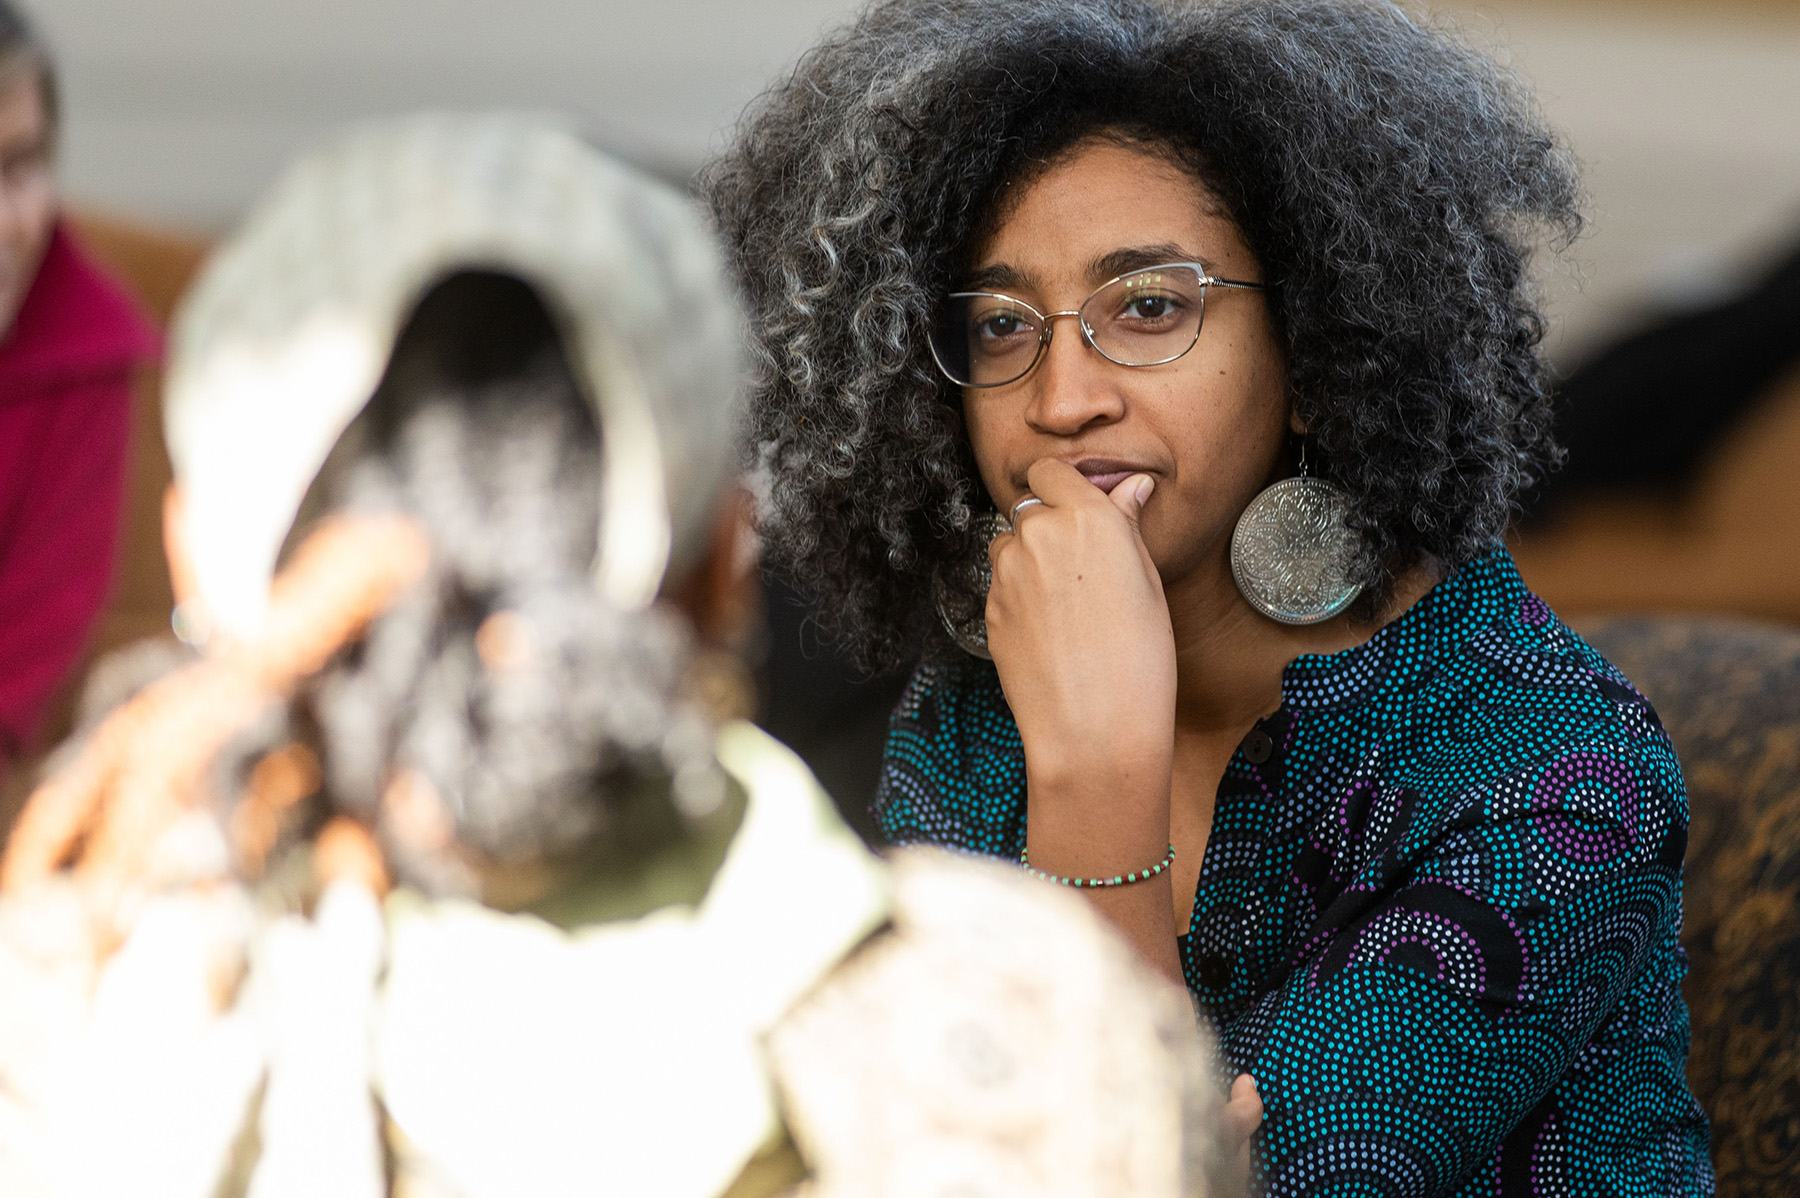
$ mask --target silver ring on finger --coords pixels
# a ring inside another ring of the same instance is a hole
[[[1021,499],[1012,507],[1009,518],[1010,523],[1016,526],[1020,516],[1023,511],[1033,506],[1042,506],[1046,502],[1039,498],[1030,494]]]

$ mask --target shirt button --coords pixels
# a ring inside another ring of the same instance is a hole
[[[1274,742],[1267,732],[1260,728],[1255,728],[1241,742],[1240,749],[1246,760],[1255,765],[1265,764],[1273,754]]]
[[[1226,958],[1217,954],[1205,954],[1198,960],[1198,972],[1200,980],[1205,987],[1211,990],[1221,990],[1227,987],[1231,978],[1231,966]]]

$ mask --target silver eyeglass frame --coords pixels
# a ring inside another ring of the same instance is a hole
[[[1203,328],[1207,287],[1267,291],[1269,284],[1222,278],[1210,275],[1202,264],[1191,262],[1171,262],[1137,268],[1117,275],[1096,287],[1077,309],[1043,313],[1031,304],[1007,293],[982,291],[953,292],[945,296],[945,301],[983,297],[1004,300],[1030,312],[1040,320],[1040,334],[1034,358],[1019,374],[1000,382],[978,383],[961,381],[954,376],[939,354],[935,339],[928,335],[927,343],[935,364],[943,375],[956,386],[980,389],[1008,386],[1026,378],[1041,360],[1051,340],[1056,319],[1072,317],[1077,320],[1084,343],[1108,361],[1126,368],[1142,368],[1162,365],[1178,360],[1193,349]],[[1200,289],[1199,313],[1192,340],[1178,352],[1153,362],[1129,363],[1114,358],[1098,345],[1083,311],[1099,294],[1120,281],[1134,275],[1175,268],[1192,269],[1198,277]]]

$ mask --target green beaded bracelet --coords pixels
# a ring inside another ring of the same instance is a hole
[[[1147,880],[1159,874],[1172,865],[1175,855],[1175,849],[1171,843],[1165,859],[1154,866],[1107,878],[1073,878],[1054,875],[1031,866],[1028,857],[1028,849],[1022,849],[1020,863],[1025,872],[1035,877],[1061,885],[1079,888],[1110,888]]]

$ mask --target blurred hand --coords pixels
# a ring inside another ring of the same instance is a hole
[[[1234,1081],[1225,1110],[1221,1138],[1221,1146],[1225,1161],[1224,1175],[1228,1180],[1221,1198],[1246,1198],[1249,1189],[1250,1167],[1250,1138],[1263,1121],[1263,1107],[1255,1079],[1248,1073],[1238,1075]]]

